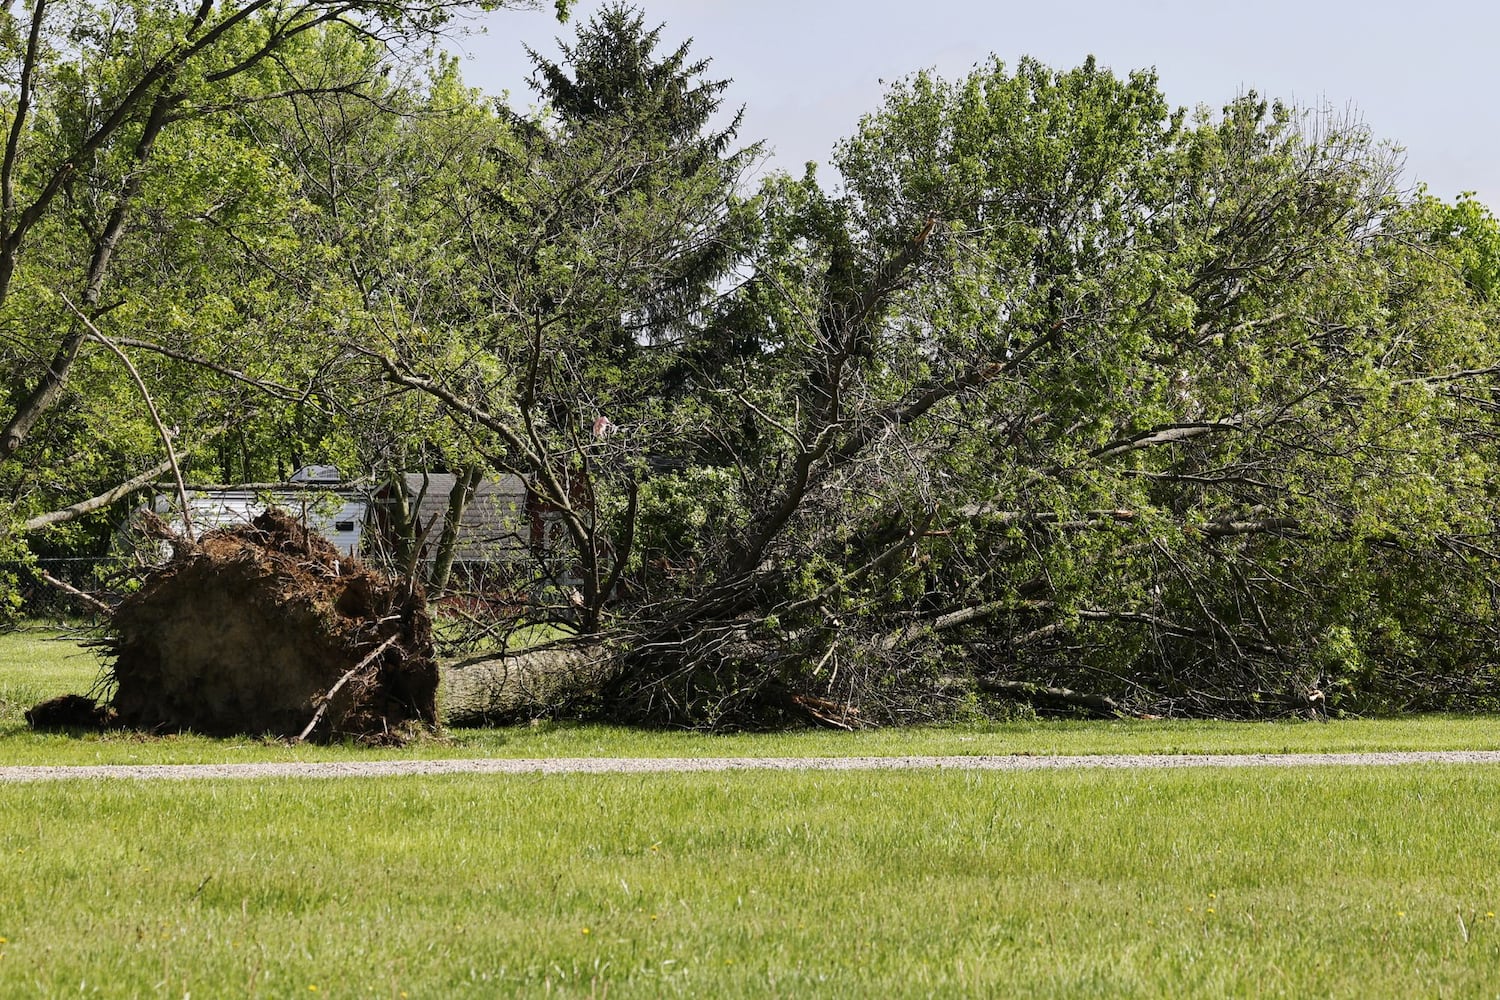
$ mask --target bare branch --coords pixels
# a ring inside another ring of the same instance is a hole
[[[90,337],[103,345],[118,357],[128,370],[143,397],[167,454],[167,460],[173,473],[178,492],[183,519],[185,536],[191,541],[194,537],[194,532],[186,489],[169,432],[161,419],[153,398],[140,374],[123,350],[101,332],[85,314],[65,296],[60,296],[62,300],[88,330]]]
[[[163,459],[159,464],[105,492],[67,507],[31,518],[20,526],[20,530],[27,533],[69,522],[107,507],[119,500],[152,484],[162,475],[172,469],[172,461]]]
[[[1020,681],[1003,680],[994,678],[980,678],[977,682],[981,690],[1034,703],[1038,702],[1084,711],[1097,717],[1108,718],[1122,717],[1128,714],[1118,702],[1106,696],[1075,691],[1071,689]]]
[[[1213,537],[1228,537],[1275,532],[1295,532],[1303,528],[1299,519],[1288,517],[1263,518],[1265,519],[1216,521],[1202,525],[1199,530],[1204,534]]]
[[[15,206],[15,176],[21,140],[26,128],[39,52],[42,28],[46,14],[47,0],[36,0],[32,13],[32,18],[24,60],[17,91],[11,126],[5,148],[3,164],[0,168],[0,239],[8,235],[12,227],[12,216]]]
[[[54,587],[87,604],[104,615],[112,615],[114,609],[97,598],[40,569],[33,569],[37,577],[49,585]]]
[[[215,372],[258,389],[273,397],[292,402],[300,402],[306,399],[307,393],[267,379],[259,378],[202,357],[196,356],[149,341],[130,338],[115,338],[115,343],[121,346],[154,353]]]
[[[391,635],[353,667],[344,673],[320,700],[320,704],[309,722],[297,737],[292,740],[293,744],[305,741],[325,714],[334,697],[348,681],[372,663],[401,637],[399,632]]]
[[[1131,437],[1117,440],[1090,452],[1090,456],[1097,459],[1112,457],[1135,450],[1170,444],[1180,443],[1217,433],[1240,430],[1245,427],[1245,419],[1241,416],[1232,416],[1217,421],[1177,424],[1158,427]]]

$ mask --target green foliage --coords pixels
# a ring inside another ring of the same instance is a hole
[[[118,365],[84,338],[67,304],[81,305],[138,359],[190,472],[270,480],[315,457],[378,475],[415,468],[512,472],[526,478],[549,542],[506,585],[536,598],[515,627],[562,630],[624,651],[607,712],[674,723],[911,718],[972,710],[981,680],[1026,680],[1100,694],[1154,715],[1475,706],[1497,696],[1495,345],[1500,222],[1472,197],[1403,196],[1392,151],[1358,122],[1245,95],[1218,110],[1174,111],[1152,73],[986,62],[956,81],[921,72],[899,81],[836,152],[836,183],[772,174],[749,191],[753,158],[708,63],[618,2],[593,15],[555,62],[531,52],[540,112],[525,115],[466,88],[451,60],[396,60],[384,41],[437,27],[446,8],[370,8],[359,31],[314,4],[275,17],[135,5],[78,7],[48,25],[38,80],[8,176],[29,229],[0,244],[0,330],[18,361],[0,374],[0,492],[10,526],[110,487],[158,460],[161,443]],[[98,513],[29,546],[98,547],[107,518]],[[26,61],[19,21],[1,41],[14,68]],[[49,391],[47,372],[59,356],[67,378]]]
[[[921,74],[900,84],[839,156],[864,259],[852,272],[865,281],[931,218],[931,246],[876,324],[877,366],[860,371],[861,406],[889,413],[972,377],[974,386],[902,428],[905,454],[924,456],[911,485],[927,509],[997,512],[995,523],[953,524],[925,554],[919,597],[908,603],[913,575],[874,578],[866,615],[888,642],[910,634],[900,612],[935,623],[968,606],[978,627],[939,637],[989,671],[1120,693],[1177,711],[1251,711],[1302,704],[1303,692],[1335,685],[1348,706],[1448,704],[1429,680],[1449,669],[1472,694],[1485,690],[1483,646],[1495,625],[1471,588],[1494,569],[1452,558],[1455,538],[1489,534],[1487,407],[1458,412],[1480,397],[1438,390],[1455,368],[1460,381],[1490,377],[1484,289],[1487,215],[1476,206],[1400,208],[1387,152],[1360,126],[1245,96],[1216,116],[1171,114],[1146,75],[1120,81],[1092,64],[1060,74],[1026,61],[1011,75],[996,63],[955,84]],[[1469,287],[1444,286],[1414,258],[1459,241],[1446,255]],[[887,471],[865,530],[903,501]],[[1421,300],[1425,317],[1403,312]]]
[[[130,352],[177,437],[176,448],[188,469],[204,478],[279,479],[307,460],[346,459],[355,449],[336,399],[341,350],[329,335],[343,323],[348,296],[330,276],[330,244],[309,240],[304,222],[316,207],[298,190],[294,150],[264,143],[263,125],[306,96],[346,108],[387,97],[391,47],[428,36],[455,15],[452,5],[293,3],[272,11],[255,4],[202,7],[109,0],[35,7],[6,17],[0,48],[7,84],[0,107],[9,137],[0,169],[0,330],[6,346],[0,377],[0,492],[8,498],[0,535],[29,532],[28,520],[64,509],[64,520],[98,515],[113,488],[151,473],[163,454],[133,383],[74,314],[75,309]],[[95,531],[42,543],[97,550],[105,539]]]
[[[1466,192],[1450,205],[1427,194],[1424,185],[1408,210],[1414,223],[1429,241],[1450,254],[1451,263],[1480,302],[1491,302],[1500,289],[1500,223],[1488,208],[1476,200],[1473,192]]]
[[[688,468],[682,472],[653,476],[641,486],[635,527],[634,566],[637,570],[651,568],[668,575],[691,571],[715,549],[724,535],[732,530],[742,515],[743,502],[739,495],[739,484],[728,469],[710,468]]]

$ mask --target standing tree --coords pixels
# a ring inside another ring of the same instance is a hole
[[[253,265],[282,257],[286,209],[275,168],[236,135],[232,122],[244,110],[296,94],[357,92],[366,82],[359,64],[345,64],[355,75],[305,73],[308,42],[340,33],[394,48],[441,30],[463,7],[449,3],[277,2],[254,0],[236,4],[37,3],[5,17],[4,151],[0,155],[0,328],[6,362],[0,377],[0,479],[7,485],[0,506],[0,534],[10,555],[25,554],[24,534],[78,520],[157,479],[166,466],[143,456],[152,452],[128,384],[99,347],[105,337],[137,341],[126,348],[155,355],[146,386],[155,390],[172,364],[190,358],[197,370],[303,397],[306,387],[279,386],[273,371],[247,372],[215,356],[226,339],[268,338],[289,311],[268,293],[275,283]],[[212,403],[197,386],[191,410],[173,414],[184,452],[217,434]],[[208,328],[208,341],[181,343]],[[260,358],[277,354],[260,344]]]
[[[592,636],[603,627],[633,555],[641,484],[651,466],[683,461],[679,430],[699,400],[672,388],[683,351],[706,343],[708,321],[733,278],[754,221],[733,192],[755,149],[731,151],[736,121],[716,129],[712,122],[725,84],[701,80],[706,63],[688,61],[686,45],[663,57],[657,54],[659,31],[646,31],[640,15],[615,6],[584,25],[564,67],[536,58],[538,92],[551,102],[535,119],[509,114],[467,176],[450,174],[444,230],[454,235],[442,272],[457,283],[451,293],[435,298],[421,281],[407,281],[399,294],[403,307],[378,319],[383,345],[360,345],[391,382],[440,403],[485,467],[526,477],[555,539],[539,561],[542,591],[555,597],[545,611],[558,624]],[[466,317],[451,310],[455,302],[470,310]]]

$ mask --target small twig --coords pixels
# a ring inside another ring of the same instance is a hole
[[[305,740],[321,720],[338,691],[356,674],[375,660],[400,637],[398,632],[389,637],[358,663],[347,671],[326,693],[312,718],[302,732],[293,741],[294,745]]]
[[[213,877],[212,873],[204,877],[190,897],[190,899],[196,899],[202,892],[208,883]]]

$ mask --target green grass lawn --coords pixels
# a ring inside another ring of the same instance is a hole
[[[763,774],[166,782],[67,782],[0,788],[0,850],[7,862],[0,903],[0,996],[461,996],[672,996],[1489,996],[1500,976],[1500,773],[1485,767],[1425,767],[1163,772]]]
[[[72,781],[0,787],[0,852],[7,877],[0,898],[0,996],[729,996],[1482,996],[1500,977],[1500,768],[1408,766],[1287,770],[998,773],[768,773],[149,782]],[[180,762],[363,757],[1165,752],[1478,748],[1500,747],[1500,721],[1461,717],[1266,724],[1041,722],[881,731],[716,737],[559,724],[458,734],[392,751],[181,737],[35,735],[24,728],[20,709],[46,696],[92,686],[98,666],[90,652],[36,632],[0,637],[0,763]]]
[[[101,661],[96,651],[81,644],[76,637],[42,626],[34,626],[0,634],[0,719],[8,721],[10,716],[40,700],[64,693],[87,693],[101,677]]]
[[[1295,721],[1271,723],[1229,723],[1186,720],[1095,722],[1049,720],[876,730],[853,733],[812,730],[775,734],[708,735],[682,732],[649,732],[596,725],[548,724],[481,730],[457,730],[395,750],[342,746],[293,746],[251,737],[223,741],[190,735],[152,738],[126,733],[74,735],[32,733],[21,716],[25,708],[55,694],[88,691],[99,678],[99,660],[93,651],[44,629],[0,636],[0,764],[196,763],[375,758],[634,756],[823,756],[931,754],[1269,753],[1500,748],[1500,718],[1484,716],[1433,716],[1375,720]]]

